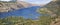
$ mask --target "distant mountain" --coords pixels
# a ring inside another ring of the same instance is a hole
[[[0,3],[1,8],[0,6],[0,12],[6,12],[19,9],[24,8],[35,6],[40,6],[36,4],[32,4],[27,2],[19,1],[15,2],[17,3],[6,3],[8,4],[4,3]]]
[[[34,4],[22,1],[17,1],[17,4],[21,4],[25,7],[37,6],[44,6],[46,4]]]

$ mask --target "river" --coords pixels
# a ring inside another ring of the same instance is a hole
[[[2,18],[10,16],[18,16],[16,17],[21,16],[25,18],[30,18],[34,19],[40,16],[41,15],[37,12],[35,11],[39,8],[41,7],[39,6],[31,6],[33,7],[23,8],[17,10],[6,12],[1,13],[0,11],[0,18]]]

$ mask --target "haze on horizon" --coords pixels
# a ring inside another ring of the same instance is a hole
[[[34,4],[46,4],[52,1],[53,0],[19,0],[17,1],[22,1]]]

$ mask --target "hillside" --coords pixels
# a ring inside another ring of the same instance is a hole
[[[0,2],[0,12],[7,12],[11,10],[11,11],[13,10],[22,9],[20,8],[25,8],[33,6],[37,6],[39,5],[28,3],[29,2],[18,1],[15,3],[6,3]]]
[[[50,25],[60,25],[60,0],[54,0],[52,1],[43,7],[46,8],[52,12],[52,14],[50,14],[52,18],[53,17],[54,18],[54,22],[53,20]],[[54,17],[52,16],[54,15]],[[49,13],[50,13],[50,12],[49,11]]]

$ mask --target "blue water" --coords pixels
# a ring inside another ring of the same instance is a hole
[[[33,19],[40,16],[41,15],[37,12],[35,11],[39,8],[41,7],[39,6],[31,6],[33,7],[24,8],[20,8],[22,9],[12,11],[6,12],[1,13],[0,11],[0,18],[6,17],[9,16],[21,16],[25,18],[33,18]]]

